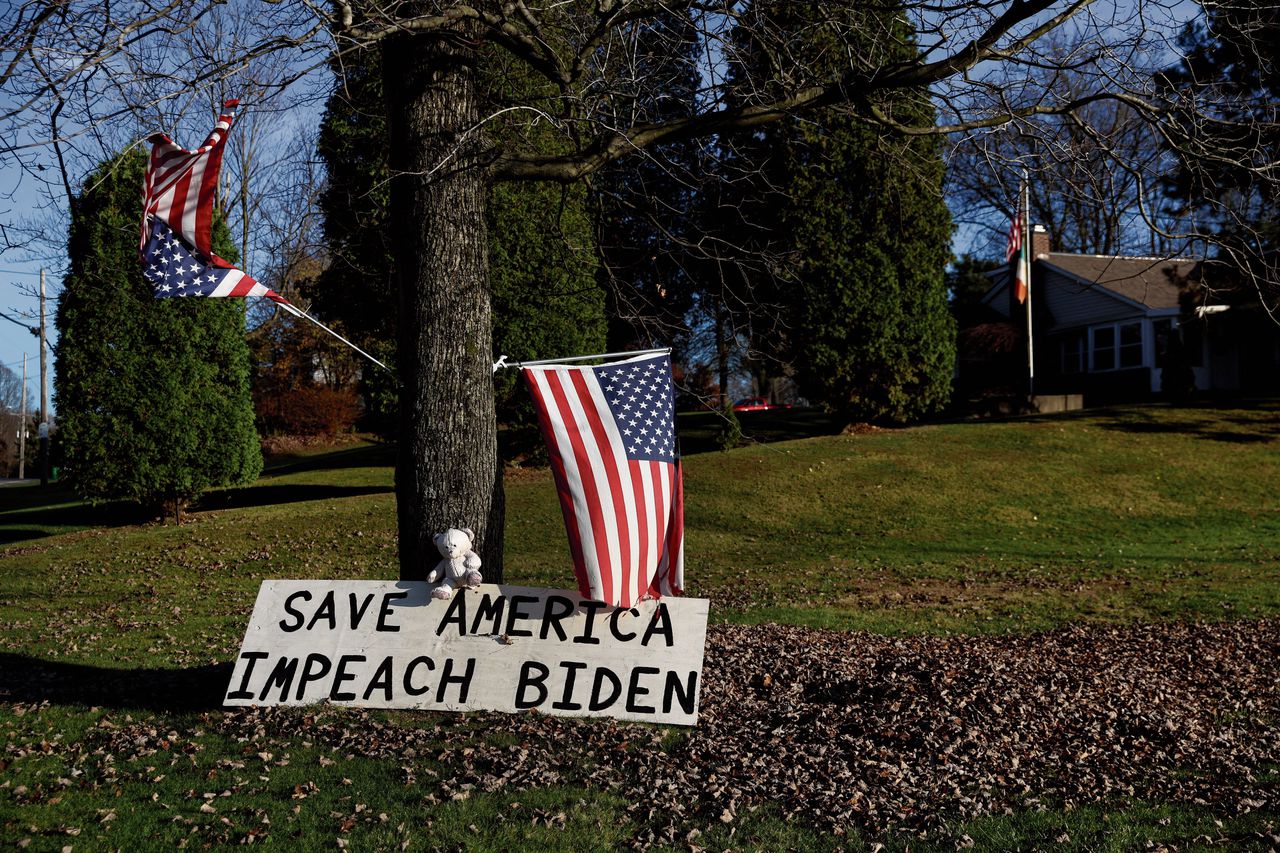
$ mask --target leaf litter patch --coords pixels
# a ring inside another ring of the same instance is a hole
[[[1124,626],[1076,625],[1034,635],[987,637],[890,637],[795,627],[718,625],[709,628],[699,727],[687,730],[596,720],[498,714],[428,715],[316,707],[211,711],[184,718],[188,730],[157,729],[155,720],[96,726],[76,749],[119,753],[195,750],[202,728],[240,743],[249,759],[311,744],[340,761],[362,757],[395,762],[402,785],[418,788],[424,804],[565,785],[607,790],[629,804],[629,817],[641,828],[634,845],[684,844],[713,825],[735,825],[760,806],[826,832],[945,834],[947,825],[1021,810],[1146,801],[1200,806],[1222,817],[1280,811],[1280,687],[1280,619],[1211,623],[1172,623]]]
[[[735,821],[744,810],[771,804],[788,817],[830,832],[936,831],[946,823],[1051,804],[1067,808],[1122,799],[1195,804],[1229,815],[1280,809],[1273,767],[1280,747],[1280,619],[1207,624],[1175,623],[1121,627],[1077,626],[1021,637],[891,637],[783,626],[714,626],[709,630],[699,726],[673,739],[666,729],[608,721],[484,714],[423,729],[387,724],[364,712],[253,710],[213,715],[226,733],[265,739],[297,736],[329,743],[340,752],[404,760],[406,750],[439,761],[441,795],[582,783],[613,790],[631,802],[632,817],[648,829],[637,843],[676,842],[694,828]]]

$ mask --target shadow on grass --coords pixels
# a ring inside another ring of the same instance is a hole
[[[115,709],[145,709],[157,711],[194,711],[215,709],[221,705],[233,668],[231,662],[180,669],[118,669],[44,660],[23,655],[0,653],[0,701],[30,703],[80,704]]]
[[[25,494],[18,501],[0,500],[0,544],[11,544],[80,529],[117,527],[145,523],[154,519],[155,514],[131,502],[115,501],[95,505],[83,501],[64,485],[47,489],[24,489]]]
[[[0,490],[0,515],[10,512],[17,512],[62,504],[80,500],[66,484],[56,483],[44,488],[32,483]]]
[[[71,493],[65,491],[58,495],[50,495],[45,503],[9,509],[0,506],[0,545],[10,545],[71,531],[89,528],[111,528],[150,523],[157,520],[156,512],[129,502],[115,502],[97,505],[81,502]],[[318,501],[392,492],[391,486],[338,486],[321,484],[301,485],[264,485],[208,492],[188,510],[193,513],[267,506],[312,501]],[[6,517],[6,511],[15,513]]]
[[[836,415],[809,408],[796,408],[787,410],[739,413],[738,418],[746,443],[767,443],[839,434],[847,422]],[[721,450],[718,437],[726,422],[722,413],[713,411],[677,413],[677,427],[683,456]]]
[[[207,492],[192,508],[193,512],[257,507],[309,501],[325,500],[393,492],[392,486],[340,486],[320,484],[299,484],[295,485],[262,485]]]
[[[62,533],[89,528],[110,528],[142,524],[157,520],[157,511],[128,501],[112,501],[95,504],[82,500],[68,484],[59,483],[43,488],[32,485],[0,489],[0,546],[35,540]],[[391,486],[342,486],[322,484],[273,485],[269,482],[240,488],[215,490],[206,493],[191,508],[192,512],[245,508],[350,497],[391,492]],[[309,471],[393,465],[395,451],[393,445],[372,445],[300,457],[290,457],[275,463],[268,473],[273,475]]]
[[[1007,423],[1022,420],[1048,419],[1057,422],[1085,421],[1103,430],[1141,435],[1179,435],[1226,443],[1253,444],[1280,441],[1280,398],[1224,399],[1182,404],[1160,402],[1128,406],[1093,407],[1067,412],[1009,418],[989,419],[988,423]]]
[[[324,470],[334,470],[363,467],[389,467],[395,464],[396,449],[394,443],[379,443],[381,444],[364,445],[340,450],[326,451],[307,454],[294,454],[276,457],[268,460],[264,467],[263,476],[273,476],[282,474]]]
[[[38,539],[51,535],[52,531],[36,528],[0,528],[0,546]]]
[[[1195,405],[1179,407],[1165,405],[1148,408],[1094,412],[1099,428],[1132,434],[1179,435],[1226,443],[1257,444],[1280,440],[1280,413],[1276,412],[1275,401],[1250,401],[1231,404],[1232,408],[1259,412],[1264,417],[1221,416],[1215,406]]]

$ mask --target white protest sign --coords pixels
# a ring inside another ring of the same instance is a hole
[[[225,699],[228,706],[328,703],[360,707],[525,712],[573,716],[610,716],[628,720],[696,725],[708,610],[707,599],[665,598],[622,609],[583,599],[575,592],[487,584],[457,591],[450,600],[433,599],[426,582],[306,580],[263,581]]]

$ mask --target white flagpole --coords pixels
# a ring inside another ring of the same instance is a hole
[[[1027,330],[1027,346],[1029,389],[1029,397],[1034,397],[1034,358],[1031,265],[1032,235],[1030,225],[1029,202],[1029,183],[1028,170],[1024,167],[1022,175],[1022,198],[1021,211],[1023,235],[1022,246],[1022,256],[1019,261],[1023,267],[1022,271],[1025,276],[1027,295],[1025,303]]]
[[[298,317],[308,320],[366,358],[391,373],[395,373],[388,366],[371,355],[306,312],[287,302],[277,302],[282,308]]]
[[[630,351],[585,355],[560,358],[518,362],[507,362],[507,356],[503,355],[493,364],[493,370],[495,374],[500,368],[519,367],[576,362],[598,359],[621,357],[638,357],[646,355],[667,354],[671,352],[671,347],[636,351]]]

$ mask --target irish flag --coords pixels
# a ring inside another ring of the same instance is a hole
[[[1018,205],[1010,229],[1008,237],[1006,260],[1011,263],[1014,293],[1019,304],[1024,304],[1027,298],[1030,279],[1030,267],[1027,243],[1026,221],[1025,185],[1020,192]]]

